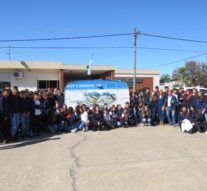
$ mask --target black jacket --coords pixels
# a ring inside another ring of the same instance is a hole
[[[20,113],[22,113],[31,112],[32,110],[32,100],[29,98],[25,98],[25,99],[20,97],[19,99],[20,105]]]
[[[61,107],[64,103],[64,95],[56,95],[55,97],[55,101],[57,101],[57,102]]]
[[[136,108],[138,104],[138,100],[137,97],[130,97],[130,106],[134,108]]]
[[[4,97],[1,97],[0,99],[1,105],[0,103],[1,107],[0,109],[1,111],[0,112],[2,117],[5,117],[3,118],[11,116],[10,115],[9,103],[8,98]]]
[[[17,96],[15,95],[11,95],[8,97],[9,103],[10,112],[11,114],[16,113],[20,113],[20,98],[17,94]]]

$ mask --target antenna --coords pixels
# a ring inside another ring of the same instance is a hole
[[[9,46],[6,54],[9,56],[9,60],[11,60],[11,48],[9,44]]]

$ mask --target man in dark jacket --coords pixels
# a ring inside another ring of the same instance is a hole
[[[144,94],[145,104],[147,104],[148,107],[150,103],[150,89],[148,88],[146,88],[145,95]]]
[[[59,88],[58,90],[57,88],[57,94],[55,96],[55,100],[59,105],[60,106],[62,107],[64,103],[64,95]]]
[[[134,116],[137,123],[138,123],[139,119],[138,121],[137,111],[138,113],[137,109],[138,103],[138,99],[134,92],[133,91],[130,97],[130,107],[133,111]]]
[[[191,106],[192,106],[196,108],[197,108],[196,101],[197,103],[197,95],[198,93],[196,88],[193,88],[192,93],[191,99],[190,102],[191,102]]]
[[[0,97],[0,110],[1,120],[2,130],[4,142],[5,144],[8,139],[9,139],[10,135],[10,117],[9,104],[8,100],[9,92],[8,90],[4,90],[2,93],[2,97]]]
[[[184,90],[185,89],[181,87],[180,89],[179,87],[178,100],[178,111],[181,111],[181,108],[184,106],[186,106],[186,98],[184,92],[185,94]]]
[[[202,115],[204,118],[203,122],[204,120],[203,127],[203,132],[204,130],[207,135],[207,103],[206,105],[202,112]]]
[[[193,126],[193,127],[189,133],[201,132],[200,133],[207,131],[205,129],[205,126],[203,118],[202,112],[197,111],[195,107],[193,106],[190,107],[190,112],[188,118],[192,124]]]
[[[9,104],[11,116],[11,135],[13,139],[15,138],[17,130],[19,126],[20,120],[20,101],[18,92],[18,88],[17,87],[13,87],[12,89],[12,93],[9,97]]]
[[[168,95],[166,99],[165,100],[166,113],[167,115],[168,121],[171,126],[173,125],[174,126],[176,125],[175,118],[175,114],[177,105],[177,101],[176,97],[172,95],[172,91],[170,89],[168,92]]]
[[[28,93],[24,92],[26,91],[21,91],[20,94],[20,106],[21,104],[20,111],[21,127],[21,133],[22,137],[25,137],[29,135],[30,127],[30,113],[32,109],[32,100],[28,97]]]

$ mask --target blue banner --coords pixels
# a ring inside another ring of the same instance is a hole
[[[70,82],[66,85],[65,90],[90,90],[113,89],[128,89],[128,87],[126,83],[121,81],[113,80],[81,80],[83,81],[78,81]]]

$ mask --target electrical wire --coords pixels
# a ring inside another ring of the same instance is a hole
[[[108,46],[104,47],[98,46],[10,46],[10,48],[15,49],[131,49],[134,47],[116,46]],[[0,48],[0,49],[4,49],[9,47],[3,46],[1,47]]]
[[[152,47],[138,47],[136,48],[141,49],[154,50],[167,51],[182,52],[197,52],[204,53],[205,51],[196,50],[192,50],[180,49],[164,48]]]
[[[207,43],[207,41],[199,40],[190,39],[180,38],[172,37],[168,36],[156,35],[154,34],[140,33],[141,35],[151,37],[159,38],[173,40],[184,41],[188,42],[201,43]]]
[[[134,33],[118,33],[116,34],[108,34],[100,35],[82,36],[67,37],[63,37],[45,38],[40,38],[22,39],[12,39],[0,40],[0,43],[2,43],[9,42],[7,43],[14,42],[27,42],[44,41],[49,41],[66,40],[70,40],[83,39],[100,38],[112,37],[127,36],[134,35]],[[191,39],[179,38],[167,36],[152,34],[145,33],[139,32],[137,32],[137,35],[141,35],[151,37],[161,38],[165,39],[176,40],[189,42],[200,43],[207,43],[207,41]]]
[[[45,38],[41,38],[21,39],[1,40],[0,39],[0,43],[3,42],[8,42],[6,43],[15,42],[26,42],[45,41],[64,40],[86,39],[95,38],[115,37],[122,36],[127,36],[134,35],[134,33],[120,33],[118,34],[109,34],[101,35],[83,36],[65,37]],[[99,46],[93,47],[39,47],[23,47],[13,46],[15,47],[10,46],[11,49],[59,49],[131,49],[135,47],[111,47],[113,46],[105,47],[97,47]],[[201,40],[189,39],[183,38],[179,38],[168,36],[167,36],[152,34],[137,32],[137,35],[141,35],[149,37],[159,38],[173,40],[189,42],[198,43],[207,43],[207,41]],[[207,52],[205,52],[201,54],[194,56],[178,60],[164,64],[156,65],[152,67],[146,67],[141,69],[149,68],[153,68],[157,67],[170,65],[175,63],[180,62],[199,57],[203,56],[207,54]],[[138,47],[136,48],[143,49],[159,50],[164,51],[169,51],[196,52],[202,52],[204,51],[198,51],[175,49],[164,48],[148,47]],[[4,46],[5,47],[0,47],[1,48],[9,48]]]
[[[9,39],[5,40],[0,40],[1,44],[3,42],[27,42],[31,41],[29,42],[40,41],[48,41],[65,40],[72,40],[81,39],[98,38],[113,37],[124,36],[128,36],[133,34],[135,33],[121,33],[117,34],[110,34],[100,35],[84,36],[67,37],[63,37],[47,38],[39,38],[23,39],[15,39],[7,40]]]
[[[194,56],[181,59],[174,61],[164,64],[155,65],[151,67],[147,67],[141,68],[139,69],[144,69],[155,68],[163,66],[166,66],[181,62],[192,59],[206,55],[207,55],[207,52],[200,54]]]
[[[10,49],[134,49],[134,47],[120,46],[104,46],[106,47],[98,46],[81,46],[77,47],[69,46],[62,46],[64,47],[58,46],[10,46]],[[202,52],[202,53],[206,51],[193,50],[177,49],[166,48],[152,47],[148,47],[140,46],[136,48],[138,49],[155,50],[166,51],[183,52]],[[5,46],[1,46],[0,49],[7,49],[9,48]]]
[[[195,28],[190,30],[177,33],[171,34],[172,36],[177,35],[181,35],[190,33],[202,30],[207,29],[207,26],[202,26],[204,27]]]
[[[12,39],[0,40],[0,43],[2,43],[9,42],[7,43],[14,42],[27,42],[44,41],[49,41],[66,40],[70,40],[83,39],[100,38],[112,37],[127,36],[134,35],[134,33],[118,33],[116,34],[108,34],[100,35],[82,36],[67,37],[63,37],[45,38],[40,38],[22,39]],[[151,37],[167,39],[174,40],[190,42],[199,43],[207,43],[207,41],[191,39],[179,38],[169,36],[165,36],[161,35],[151,34],[139,32],[137,32],[137,35],[141,35]]]

